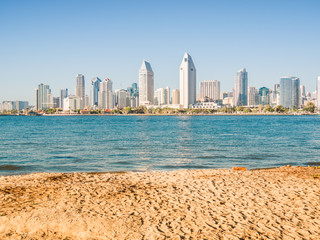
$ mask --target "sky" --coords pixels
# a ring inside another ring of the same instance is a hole
[[[221,91],[233,91],[235,73],[242,68],[247,68],[249,86],[260,87],[265,86],[271,88],[283,76],[295,76],[300,78],[301,84],[306,85],[306,91],[316,91],[316,80],[320,73],[320,0],[314,0],[219,0],[177,1],[113,0],[62,0],[48,1],[0,0],[0,102],[7,100],[25,100],[34,105],[34,91],[39,83],[49,84],[52,90],[53,96],[58,96],[60,88],[68,88],[70,93],[75,94],[75,78],[78,73],[85,75],[86,85],[86,93],[89,94],[90,79],[97,77],[101,79],[110,78],[113,82],[113,89],[127,88],[134,82],[138,82],[138,72],[143,60],[149,61],[154,71],[155,89],[168,86],[172,89],[179,88],[179,69],[184,53],[188,52],[192,57],[197,70],[197,86],[203,80],[220,80]]]

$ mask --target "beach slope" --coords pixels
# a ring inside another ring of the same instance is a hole
[[[28,175],[0,177],[0,239],[167,239],[299,239],[319,239],[320,234],[320,169],[313,167],[288,167],[247,171],[219,170],[188,170],[167,172],[123,173],[37,173]]]

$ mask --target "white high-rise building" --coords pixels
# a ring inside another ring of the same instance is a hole
[[[317,94],[316,99],[317,97],[317,103],[318,111],[320,111],[320,75],[317,80]]]
[[[246,106],[249,104],[247,103],[248,97],[248,74],[245,68],[243,68],[238,71],[235,78],[235,85],[233,99],[234,97],[234,105],[237,106]]]
[[[203,98],[207,97],[211,100],[219,100],[220,98],[220,81],[214,80],[208,80],[206,81],[200,82],[200,99],[205,99]]]
[[[39,84],[37,89],[35,91],[35,108],[38,110],[42,109],[43,110],[50,108],[51,108],[51,90],[49,86],[49,85],[40,83],[42,84]]]
[[[140,105],[152,105],[154,102],[154,74],[151,67],[150,63],[146,61],[143,61],[139,71],[139,99]]]
[[[90,106],[99,106],[99,95],[100,83],[103,81],[97,77],[96,77],[91,80],[90,91]]]
[[[78,74],[76,77],[76,90],[75,88],[76,95],[75,95],[76,97],[81,99],[82,105],[81,103],[80,109],[83,109],[84,108],[85,94],[85,80],[83,75],[82,74]]]
[[[180,104],[181,104],[183,108],[189,108],[190,105],[196,103],[196,69],[194,65],[193,61],[191,57],[188,53],[185,53],[182,62],[180,66]]]
[[[166,105],[170,104],[170,88],[168,87],[164,88],[160,88],[155,91],[154,104],[157,105]]]
[[[106,78],[104,81],[100,82],[99,87],[99,91],[98,95],[99,101],[99,108],[104,109],[113,109],[114,107],[113,99],[112,82],[110,79]]]

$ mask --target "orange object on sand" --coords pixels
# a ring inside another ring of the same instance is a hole
[[[242,167],[233,167],[232,170],[246,171],[247,169],[248,168]]]

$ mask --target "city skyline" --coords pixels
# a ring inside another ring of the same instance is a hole
[[[121,2],[96,1],[92,3],[72,0],[64,3],[59,1],[47,3],[36,1],[27,2],[19,1],[0,1],[0,29],[1,33],[0,46],[1,55],[0,62],[2,69],[0,73],[0,101],[20,99],[34,103],[33,90],[41,81],[52,86],[52,95],[57,96],[60,88],[68,88],[72,93],[74,89],[73,80],[75,74],[80,73],[90,79],[96,76],[103,78],[107,77],[113,80],[115,89],[120,89],[137,81],[138,75],[136,71],[143,58],[148,59],[151,63],[156,76],[154,89],[168,86],[172,89],[179,88],[179,74],[178,69],[182,52],[189,52],[196,63],[198,72],[197,77],[198,81],[213,79],[221,81],[221,91],[232,91],[235,70],[246,67],[250,73],[250,84],[259,88],[265,86],[270,88],[282,76],[298,76],[308,91],[313,92],[316,88],[316,80],[319,75],[319,58],[320,50],[318,46],[320,17],[317,13],[320,3],[316,1],[301,2],[297,1],[270,1],[266,2],[248,1],[243,2],[231,1],[227,3],[214,1],[203,1],[197,4],[184,4],[180,1],[142,4],[127,1]],[[145,42],[145,37],[136,33],[142,23],[149,29],[149,39]],[[185,12],[193,12],[188,25],[184,24]],[[193,33],[186,38],[182,38],[187,32]],[[96,13],[94,19],[91,15],[92,11]],[[244,12],[240,19],[238,16],[240,12]],[[89,89],[88,80],[85,89]],[[107,11],[109,18],[104,18]],[[81,17],[76,13],[82,12]]]

